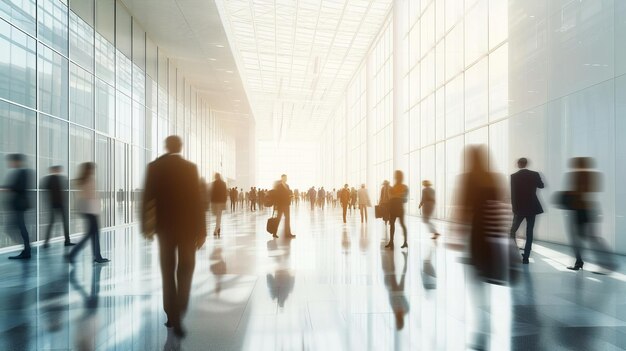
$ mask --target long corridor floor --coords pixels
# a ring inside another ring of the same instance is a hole
[[[419,218],[407,217],[409,232],[409,250],[401,250],[398,238],[394,252],[383,249],[388,233],[382,221],[371,218],[368,224],[362,225],[355,211],[343,225],[340,208],[310,211],[305,203],[292,210],[292,224],[296,239],[273,239],[264,230],[269,211],[226,213],[221,238],[217,240],[210,235],[204,248],[198,252],[190,309],[185,321],[188,335],[182,342],[163,326],[165,318],[162,308],[161,281],[156,243],[145,241],[135,227],[128,227],[102,235],[103,254],[113,261],[104,265],[92,265],[90,248],[86,249],[72,267],[63,261],[64,246],[58,241],[48,249],[36,248],[34,258],[26,262],[9,261],[6,254],[0,255],[0,350],[422,350],[464,350],[475,344],[481,332],[491,337],[482,339],[483,345],[492,350],[626,350],[626,281],[624,257],[618,256],[620,271],[600,276],[588,270],[573,273],[565,268],[573,262],[568,247],[536,242],[530,264],[524,267],[519,283],[511,287],[488,285],[478,297],[464,255],[449,245],[444,223],[438,223],[444,235],[434,245]]]

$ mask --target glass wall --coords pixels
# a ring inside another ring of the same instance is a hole
[[[602,206],[602,234],[621,252],[626,252],[626,239],[616,234],[626,229],[623,201],[626,187],[615,180],[625,176],[626,155],[623,151],[626,105],[626,2],[616,0],[559,2],[532,0],[491,1],[485,0],[401,0],[394,2],[389,23],[385,24],[339,104],[347,106],[348,163],[343,167],[352,186],[362,182],[362,168],[371,187],[392,176],[393,167],[403,167],[411,190],[410,213],[416,214],[422,180],[432,180],[437,194],[436,218],[449,219],[456,178],[466,169],[461,150],[468,144],[487,144],[490,150],[489,168],[507,175],[515,171],[515,160],[521,157],[530,158],[530,168],[542,172],[547,188],[540,193],[547,213],[539,217],[536,237],[547,241],[568,242],[562,212],[551,207],[550,194],[565,187],[564,180],[568,158],[576,156],[594,157],[598,168],[604,175],[604,189],[596,198]],[[365,97],[367,109],[364,161],[356,160],[361,138],[355,131],[360,121],[356,106],[359,97]],[[341,136],[332,127],[340,122],[332,119],[320,140],[336,145]],[[323,183],[337,182],[334,175],[341,171],[324,170],[325,160],[321,160]],[[330,148],[326,145],[321,145],[322,155]]]
[[[39,180],[47,175],[50,166],[60,165],[70,179],[68,192],[71,234],[82,232],[82,221],[75,206],[76,188],[72,179],[76,177],[82,162],[97,162],[97,186],[102,206],[101,226],[127,225],[137,221],[137,209],[144,177],[145,165],[162,152],[162,140],[172,132],[183,136],[185,156],[197,163],[203,176],[210,177],[211,172],[218,170],[233,179],[235,175],[234,140],[221,130],[210,107],[198,94],[164,52],[149,37],[120,1],[110,0],[88,0],[71,2],[52,0],[9,0],[0,5],[0,154],[0,177],[4,183],[11,176],[4,157],[17,152],[26,155],[27,163]],[[27,216],[31,241],[43,240],[48,220],[47,195],[34,180],[31,186],[34,207]],[[0,211],[0,227],[5,228],[10,217],[4,205]],[[0,247],[15,246],[15,242],[5,235],[0,237]],[[62,236],[62,228],[58,224],[53,233],[54,237]],[[169,105],[173,102],[177,105],[172,109]]]

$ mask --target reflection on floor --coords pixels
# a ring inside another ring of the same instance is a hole
[[[144,241],[135,228],[129,228],[103,235],[103,254],[113,260],[107,265],[93,266],[88,248],[73,268],[62,261],[63,246],[58,242],[48,249],[37,248],[34,260],[27,262],[8,261],[6,254],[0,256],[0,350],[94,349],[99,350],[412,350],[464,350],[471,344],[478,320],[489,320],[491,337],[487,342],[492,350],[626,350],[626,275],[619,273],[603,276],[586,271],[575,273],[564,268],[573,262],[566,247],[540,243],[519,284],[514,287],[488,286],[490,310],[476,305],[468,287],[471,281],[460,252],[447,248],[445,230],[438,246],[433,244],[418,218],[409,218],[409,252],[380,250],[388,234],[380,220],[362,226],[356,213],[351,216],[347,225],[342,224],[340,209],[310,212],[304,205],[293,214],[295,240],[272,239],[264,230],[268,211],[227,214],[221,239],[210,238],[198,255],[191,309],[186,319],[189,336],[180,342],[163,326],[159,268],[156,244]]]

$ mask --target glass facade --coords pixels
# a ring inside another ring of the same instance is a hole
[[[61,165],[70,179],[69,204],[71,234],[82,232],[82,220],[76,211],[74,179],[81,163],[91,161],[97,164],[97,186],[102,206],[101,225],[107,227],[130,224],[137,221],[136,207],[142,187],[146,164],[162,152],[162,141],[168,134],[180,134],[185,142],[184,155],[197,164],[202,175],[208,178],[215,171],[220,171],[228,178],[235,178],[234,139],[226,135],[217,122],[214,112],[185,78],[182,73],[133,18],[121,2],[112,0],[88,0],[68,3],[56,0],[11,0],[0,3],[0,148],[0,178],[5,182],[9,173],[4,157],[12,152],[26,155],[28,167],[34,170],[38,180],[47,175],[49,166]],[[26,215],[32,242],[42,240],[48,220],[47,196],[34,181],[31,192],[36,207]],[[10,218],[4,205],[0,211],[0,226],[4,228]],[[6,236],[0,236],[0,248],[17,244]],[[62,236],[62,228],[58,224],[53,233],[54,237]],[[0,201],[4,202],[6,194],[2,193]]]
[[[624,120],[626,59],[626,2],[610,0],[602,1],[550,2],[538,0],[489,1],[485,0],[396,0],[389,17],[338,105],[346,107],[346,130],[343,135],[334,116],[327,125],[322,137],[321,153],[334,150],[334,159],[349,157],[342,170],[330,170],[329,161],[321,159],[322,184],[333,187],[348,182],[352,185],[368,183],[372,196],[382,180],[391,178],[393,169],[403,169],[412,193],[408,206],[411,214],[417,214],[422,179],[432,180],[437,194],[436,218],[449,219],[456,178],[465,168],[461,150],[468,144],[487,144],[490,150],[490,169],[507,174],[515,171],[515,160],[524,156],[531,160],[530,168],[541,171],[547,188],[540,193],[547,213],[539,218],[535,237],[548,241],[567,242],[562,213],[550,205],[550,193],[563,189],[568,158],[576,156],[590,156],[596,159],[598,169],[604,173],[604,190],[597,199],[602,205],[604,237],[620,252],[626,252],[626,240],[615,234],[626,229],[624,198],[626,187],[615,180],[626,175],[623,165],[626,160],[621,136],[626,132]],[[347,138],[349,147],[339,147],[341,138]],[[366,151],[364,156],[358,157],[364,142]]]

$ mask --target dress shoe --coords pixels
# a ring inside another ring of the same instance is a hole
[[[393,242],[389,242],[385,247],[385,248],[392,249],[394,248],[394,244]]]
[[[45,242],[42,247],[47,249],[48,248],[50,247],[50,244],[47,242]]]
[[[94,262],[97,263],[105,263],[110,262],[110,260],[106,258],[98,258],[94,259]]]
[[[441,235],[438,233],[433,233],[433,237],[432,235],[431,239],[435,240]]]
[[[522,258],[522,264],[529,264],[529,259],[527,258]]]
[[[296,235],[292,234],[288,234],[287,236],[286,234],[286,237],[291,239],[296,238]]]
[[[405,241],[401,247],[402,248],[408,248],[408,243],[406,242]]]
[[[273,234],[273,238],[278,238],[278,235],[277,234]]]
[[[576,264],[573,266],[568,266],[567,269],[576,271],[584,269],[583,268],[583,264]]]
[[[186,332],[184,328],[180,324],[178,325],[174,325],[173,328],[174,335],[175,335],[180,338],[184,338],[186,336]]]
[[[77,244],[70,242],[66,242],[65,241],[64,246],[68,247],[69,246],[74,246]]]
[[[71,264],[74,264],[74,257],[72,255],[68,254],[64,255],[64,257],[65,261]]]
[[[17,260],[26,259],[30,259],[31,257],[31,255],[22,252],[22,253],[16,256],[12,256],[8,258],[10,259]]]

